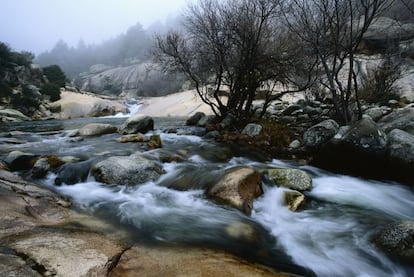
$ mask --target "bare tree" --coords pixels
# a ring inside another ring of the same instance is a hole
[[[223,117],[230,113],[241,119],[248,119],[256,112],[253,108],[253,102],[259,89],[266,89],[266,102],[262,109],[262,115],[271,100],[288,92],[283,90],[276,94],[270,89],[275,84],[287,85],[292,79],[294,69],[299,65],[300,49],[291,49],[286,28],[281,24],[280,9],[279,1],[253,0],[216,1],[212,0],[201,0],[198,4],[190,6],[184,18],[184,33],[171,31],[165,36],[158,36],[155,54],[156,60],[162,64],[166,70],[178,70],[184,73],[194,85],[197,92],[201,99],[210,106],[216,115]],[[227,97],[223,98],[223,88]]]
[[[333,101],[337,118],[340,122],[346,124],[352,119],[352,113],[350,109],[350,105],[352,101],[356,102],[358,107],[358,117],[362,117],[358,96],[358,80],[357,76],[358,66],[355,56],[365,33],[373,20],[383,9],[389,6],[392,1],[384,0],[290,0],[284,7],[286,21],[291,30],[311,49],[319,65],[318,69],[322,72],[321,84],[329,91]]]

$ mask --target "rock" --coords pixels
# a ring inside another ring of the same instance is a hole
[[[313,148],[322,146],[322,145],[330,140],[338,132],[339,126],[334,120],[330,119],[318,123],[307,130],[306,130],[303,136],[304,146]]]
[[[46,233],[31,236],[20,240],[12,244],[12,247],[16,249],[19,253],[24,253],[37,263],[42,265],[49,273],[52,276],[78,277],[79,276],[106,276],[107,270],[106,265],[111,256],[116,254],[113,248],[120,250],[120,247],[113,244],[107,240],[103,240],[99,235],[89,234],[77,235],[77,236],[61,234]]]
[[[162,147],[162,143],[161,138],[159,134],[155,135],[150,136],[150,138],[147,144],[150,149],[160,148]]]
[[[319,107],[305,106],[303,110],[304,113],[310,115],[310,116],[314,116],[317,115],[322,114],[323,111],[322,108]]]
[[[155,149],[153,150],[144,152],[142,155],[144,157],[152,160],[156,160],[159,161],[163,163],[180,162],[184,161],[184,159],[183,155],[175,153],[172,152],[164,149]]]
[[[9,169],[6,163],[1,160],[0,161],[0,170],[4,170],[9,171]]]
[[[260,240],[260,235],[256,229],[252,224],[248,224],[247,222],[239,221],[235,221],[225,226],[225,231],[227,235],[233,239],[242,240],[240,241],[254,242]]]
[[[364,151],[373,152],[381,152],[385,151],[387,143],[387,136],[377,125],[370,117],[364,117],[351,126],[348,131],[345,132],[341,139],[335,138],[339,143],[346,144],[353,148]]]
[[[286,205],[287,205],[288,209],[294,212],[297,211],[305,205],[305,196],[301,193],[297,191],[285,191],[284,193],[284,197]]]
[[[375,108],[371,108],[365,111],[364,114],[372,118],[376,122],[384,116],[385,112],[383,108],[379,107],[373,107]]]
[[[152,161],[137,155],[133,155],[129,156],[114,156],[100,162],[93,166],[92,173],[97,181],[109,184],[128,185],[130,186],[139,184],[158,179],[163,172],[163,169],[159,165]]]
[[[51,105],[61,106],[59,113],[53,114],[55,118],[60,119],[64,119],[83,118],[100,116],[109,115],[113,115],[117,113],[127,113],[127,107],[117,101],[112,100],[108,99],[104,99],[102,95],[96,95],[88,93],[76,93],[68,91],[61,91],[61,99]]]
[[[189,126],[193,126],[197,125],[197,124],[202,117],[206,116],[205,113],[201,112],[197,112],[194,114],[186,120],[186,125]]]
[[[135,276],[231,276],[268,277],[288,277],[292,275],[281,273],[277,273],[272,270],[262,266],[258,266],[235,256],[224,252],[206,249],[198,249],[186,247],[185,249],[154,246],[150,248],[146,248],[134,246],[123,254],[117,266],[108,277]],[[298,271],[298,276],[305,276]]]
[[[296,139],[297,140],[293,140],[289,145],[289,148],[296,149],[300,147],[301,146],[301,142],[300,141]]]
[[[395,100],[396,99],[393,99],[389,100],[387,104],[389,105],[387,106],[394,109],[399,108],[401,107],[399,101]]]
[[[367,46],[375,51],[385,51],[391,47],[398,46],[399,41],[403,41],[412,38],[414,35],[414,31],[410,24],[403,24],[393,19],[386,17],[376,17],[370,25],[365,33],[364,32],[363,40]]]
[[[49,171],[50,167],[49,162],[47,158],[41,158],[37,160],[32,169],[32,177],[35,178],[44,178],[47,174]]]
[[[244,128],[241,133],[244,134],[245,134],[251,137],[258,136],[261,132],[263,128],[261,125],[252,123],[248,123]]]
[[[390,132],[388,136],[389,144],[388,148],[390,157],[397,160],[402,161],[406,163],[414,163],[414,136],[404,131],[397,129],[395,129]]]
[[[236,118],[233,114],[229,113],[230,114],[227,114],[225,118],[220,122],[220,128],[222,129],[226,129],[230,127],[234,126],[235,123],[237,119]]]
[[[205,116],[204,116],[198,121],[197,126],[200,127],[206,127],[208,125],[216,123],[217,119],[218,118],[214,115],[207,115]]]
[[[292,104],[288,106],[282,113],[282,115],[287,116],[293,115],[292,114],[292,113],[298,110],[302,109],[302,106],[298,104]]]
[[[119,140],[120,143],[137,142],[145,142],[147,140],[145,136],[143,134],[137,133],[139,134],[135,134],[125,135],[120,137]]]
[[[205,134],[203,138],[206,139],[214,139],[220,136],[220,132],[216,130],[212,131],[211,131],[206,134]]]
[[[124,123],[120,126],[119,131],[121,134],[132,134],[145,133],[149,131],[154,129],[154,122],[152,118],[148,116],[140,114],[136,114],[127,119]]]
[[[253,200],[264,193],[261,186],[261,178],[259,173],[254,168],[248,167],[241,167],[239,168],[234,168],[226,173],[220,180],[220,181],[210,188],[207,193],[209,197],[211,197],[217,201],[232,206],[249,215],[250,215],[253,207]]]
[[[42,275],[34,270],[32,268],[31,264],[26,262],[25,260],[14,253],[14,254],[11,253],[7,254],[1,254],[0,252],[0,276],[6,276],[10,277],[14,276],[37,277],[42,277]]]
[[[10,109],[0,109],[0,122],[9,122],[26,121],[30,121],[31,119],[19,111],[18,110]]]
[[[414,136],[414,107],[408,107],[406,108],[398,109],[393,111],[393,112],[379,120],[378,124],[380,128],[384,130],[387,133],[394,129],[399,129],[409,133]]]
[[[270,179],[274,181],[277,186],[285,187],[294,190],[302,191],[311,190],[312,186],[312,178],[304,171],[298,169],[290,168],[276,168],[274,169],[268,169],[267,171]]]
[[[75,163],[67,163],[62,166],[57,173],[57,176],[55,180],[55,185],[59,185],[63,184],[72,185],[80,182],[84,182],[87,178],[92,164],[92,161],[89,160],[87,161]]]
[[[79,129],[78,134],[83,137],[88,136],[98,136],[106,134],[116,133],[118,128],[110,124],[96,123],[90,123]]]
[[[11,151],[4,160],[11,171],[26,170],[28,170],[32,168],[36,161],[36,156],[30,153],[26,153],[19,151]]]
[[[392,257],[409,264],[414,264],[414,221],[409,220],[392,223],[385,227],[374,239],[375,244],[386,253]]]

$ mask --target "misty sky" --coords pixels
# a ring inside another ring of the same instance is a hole
[[[189,2],[194,0],[0,0],[1,14],[0,19],[0,41],[6,43],[13,49],[19,51],[25,50],[38,54],[53,47],[58,40],[62,39],[72,46],[76,46],[79,40],[83,39],[87,44],[96,43],[114,37],[139,22],[145,27],[158,20],[163,21],[169,16],[178,15]]]

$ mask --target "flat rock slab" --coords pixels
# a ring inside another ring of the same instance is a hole
[[[267,268],[258,266],[252,263],[247,262],[232,255],[222,252],[204,249],[182,248],[166,248],[162,247],[158,248],[154,247],[151,248],[133,247],[122,255],[117,267],[108,275],[111,277],[137,276],[155,277],[162,276],[194,276],[210,277],[217,276],[236,277],[243,276],[256,277],[260,276],[264,277],[271,276],[287,277],[292,275],[281,273],[277,273]]]

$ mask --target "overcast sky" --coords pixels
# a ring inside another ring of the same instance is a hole
[[[1,15],[0,20],[0,41],[6,43],[13,49],[19,51],[25,50],[38,54],[53,47],[57,41],[61,39],[74,46],[82,39],[88,44],[97,43],[115,36],[125,31],[131,26],[139,22],[145,27],[158,20],[163,22],[169,16],[177,16],[189,2],[194,0],[0,0]]]

